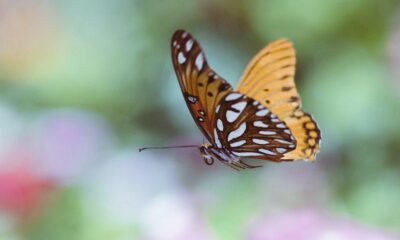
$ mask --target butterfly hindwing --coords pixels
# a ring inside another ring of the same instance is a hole
[[[218,148],[224,147],[230,150],[235,156],[242,157],[254,158],[273,161],[280,161],[284,154],[295,149],[296,142],[286,124],[280,120],[277,116],[257,101],[238,92],[231,92],[224,97],[217,106],[216,113],[214,135],[214,141]]]
[[[293,110],[301,107],[301,101],[294,82],[295,68],[296,60],[295,55],[295,51],[291,43],[288,40],[282,39],[271,43],[259,52],[250,62],[246,68],[238,86],[238,91],[259,101],[282,119],[284,119],[291,114]]]
[[[286,121],[297,141],[297,146],[295,150],[289,153],[285,154],[284,159],[295,159],[314,160],[315,156],[319,149],[321,134],[319,129],[315,121],[309,113],[304,112],[300,110],[296,110],[293,114],[286,118]]]
[[[309,114],[301,110],[301,100],[296,88],[294,80],[296,59],[295,56],[295,51],[291,43],[287,39],[282,39],[273,42],[261,50],[251,61],[245,70],[238,87],[239,92],[256,100],[276,114],[282,121],[286,123],[297,141],[297,145],[296,149],[283,155],[285,160],[296,160],[301,159],[310,160],[314,160],[315,156],[319,149],[319,143],[321,138],[320,131],[316,123]]]
[[[209,66],[205,57],[205,55],[197,41],[187,32],[182,30],[178,30],[174,34],[171,41],[171,47],[172,59],[176,75],[187,105],[196,123],[208,140],[212,142],[213,138],[213,134],[215,109],[219,101],[232,90],[231,85],[213,71]]]

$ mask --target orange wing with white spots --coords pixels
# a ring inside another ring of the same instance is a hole
[[[174,68],[186,103],[196,123],[208,140],[209,142],[213,142],[213,131],[215,123],[214,117],[215,111],[217,105],[223,97],[233,90],[230,84],[226,82],[223,78],[216,74],[209,66],[198,42],[187,32],[182,30],[178,30],[174,34],[171,40],[171,52]]]
[[[243,75],[239,83],[237,91],[258,101],[273,112],[281,120],[287,125],[297,142],[296,149],[285,154],[283,159],[292,160],[296,160],[300,159],[307,160],[314,160],[315,156],[318,151],[321,137],[320,130],[311,115],[301,110],[301,100],[296,88],[294,80],[296,59],[295,56],[295,51],[291,43],[285,39],[281,39],[271,43],[261,50],[251,61],[245,70]]]

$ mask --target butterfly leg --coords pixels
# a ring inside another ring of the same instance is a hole
[[[250,169],[262,167],[261,165],[256,165],[256,166],[248,164],[244,162],[239,160],[238,162],[232,162],[231,164],[239,168],[244,169]]]
[[[244,169],[235,165],[236,164],[229,163],[225,161],[221,161],[222,163],[228,166],[237,171],[240,171],[240,169]]]
[[[260,165],[251,165],[246,163],[242,161],[240,161],[241,164],[247,168],[250,168],[248,169],[263,167]]]
[[[242,161],[234,161],[230,162],[224,161],[220,161],[224,164],[234,169],[235,170],[239,171],[245,169],[251,169],[261,167],[263,167],[259,165],[255,166],[247,164]]]

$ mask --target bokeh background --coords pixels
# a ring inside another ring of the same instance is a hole
[[[324,239],[400,239],[400,5],[398,1],[340,0],[242,0],[234,1],[222,0],[108,1],[0,0],[0,239],[15,240],[72,239],[76,240],[129,239],[157,240]],[[197,149],[137,152],[138,147],[202,143],[202,138],[185,105],[172,68],[169,45],[171,35],[178,27],[190,31],[202,44],[211,66],[234,85],[250,58],[268,42],[281,37],[289,38],[295,43],[298,60],[296,82],[303,100],[304,109],[315,115],[323,134],[322,148],[315,163],[298,162],[277,164],[266,162],[263,168],[238,172],[217,163],[212,166],[205,165]]]

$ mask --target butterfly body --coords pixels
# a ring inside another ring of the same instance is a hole
[[[294,84],[294,51],[286,40],[277,41],[263,49],[250,64],[246,70],[237,90],[233,90],[230,84],[210,68],[198,43],[190,34],[179,29],[173,36],[171,43],[172,59],[177,77],[186,103],[197,125],[204,135],[209,143],[200,146],[200,150],[207,164],[213,163],[215,159],[236,169],[251,168],[258,167],[246,164],[240,158],[252,158],[277,162],[301,159],[313,160],[315,155],[319,148],[320,132],[315,122],[309,114],[300,110],[301,103]]]
[[[239,157],[232,153],[232,151],[224,147],[223,148],[219,148],[216,146],[209,144],[202,144],[199,149],[207,165],[211,165],[213,164],[215,160],[217,160],[237,170],[241,169],[250,168],[256,168],[261,166],[254,166],[247,164],[240,160],[240,157]]]

